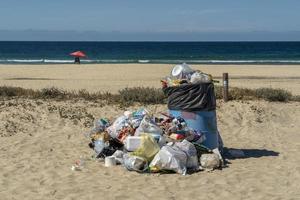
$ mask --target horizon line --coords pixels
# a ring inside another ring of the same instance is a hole
[[[226,43],[233,42],[231,43],[246,42],[244,43],[251,42],[295,42],[300,42],[300,40],[238,40],[204,40],[175,40],[173,41],[165,40],[122,40],[79,40],[0,40],[0,42],[108,42],[135,42],[139,43],[146,42],[154,42],[161,43],[159,42],[177,43],[175,42],[183,43],[187,43],[206,42],[222,42]]]

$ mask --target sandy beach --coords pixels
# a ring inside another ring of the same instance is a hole
[[[174,174],[141,174],[134,172],[129,172],[120,166],[109,168],[104,167],[103,163],[90,159],[93,152],[87,145],[89,141],[83,134],[89,131],[94,119],[105,117],[113,119],[125,111],[117,106],[106,105],[100,102],[91,102],[76,99],[65,101],[18,99],[1,99],[0,104],[0,200],[21,199],[138,199],[231,199],[235,200],[244,199],[257,199],[295,200],[300,198],[300,134],[300,102],[281,103],[261,101],[231,101],[227,103],[218,100],[217,107],[218,127],[227,148],[243,150],[246,156],[242,159],[230,159],[227,167],[222,170],[218,170],[211,172],[201,172],[185,176]],[[53,86],[69,90],[85,89],[89,91],[109,91],[114,93],[123,88],[139,86],[160,87],[159,79],[169,74],[173,65],[149,64],[103,64],[99,65],[0,65],[0,85],[15,86],[37,89]],[[210,73],[219,81],[223,72],[228,72],[231,78],[230,85],[234,86],[252,88],[267,87],[287,89],[296,95],[300,95],[300,66],[292,65],[262,65],[244,65],[240,66],[228,65],[195,65],[194,68]],[[83,171],[72,171],[71,166],[82,155],[85,160],[85,166]],[[150,105],[145,107],[154,112],[167,110],[167,105]],[[141,106],[135,105],[126,109],[132,110]]]
[[[0,85],[15,86],[38,89],[49,87],[56,87],[71,90],[85,89],[89,91],[107,91],[115,93],[120,89],[127,87],[146,86],[159,88],[161,85],[159,81],[161,78],[169,74],[174,65],[168,64],[106,64],[76,65],[72,64],[58,65],[52,65],[0,65]],[[215,79],[221,80],[222,73],[229,72],[231,86],[253,88],[266,87],[279,88],[283,88],[290,91],[294,94],[300,94],[300,66],[296,65],[190,65],[194,68],[212,74]]]

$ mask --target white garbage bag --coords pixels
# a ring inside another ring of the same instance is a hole
[[[152,161],[149,166],[151,171],[171,170],[177,172],[177,173],[185,175],[187,170],[186,166],[187,160],[187,155],[180,148],[176,146],[172,143],[168,143],[167,145],[162,147],[161,149],[156,155]]]
[[[199,164],[198,160],[197,151],[194,145],[190,142],[186,140],[181,141],[183,142],[176,142],[175,145],[176,146],[182,150],[187,156],[187,161],[186,166],[188,169],[195,170],[199,169]]]
[[[142,133],[146,133],[157,134],[162,135],[163,132],[161,128],[154,123],[149,116],[145,115],[143,119],[140,124],[140,125],[137,129],[135,133],[135,136],[139,136]]]
[[[130,171],[132,171],[143,172],[147,170],[148,166],[148,165],[147,161],[143,158],[141,157],[128,154],[124,154],[123,157],[123,164],[126,169]]]

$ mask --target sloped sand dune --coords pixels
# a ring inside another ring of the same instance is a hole
[[[201,172],[185,176],[174,174],[140,174],[133,172],[129,172],[120,166],[109,168],[105,168],[102,163],[94,161],[91,157],[93,153],[87,146],[88,140],[83,134],[89,130],[94,118],[107,117],[111,119],[125,111],[115,106],[104,106],[99,103],[80,101],[71,101],[63,102],[19,99],[1,101],[0,108],[0,199],[6,200],[11,199],[128,199],[250,199],[300,199],[300,193],[300,134],[300,103],[272,103],[261,101],[231,102],[227,103],[218,102],[218,125],[226,147],[232,149],[242,149],[247,156],[243,159],[231,159],[227,167],[220,171],[206,172]],[[71,171],[71,165],[81,156],[85,157],[85,167],[83,171]],[[155,112],[167,110],[165,105],[153,105],[146,108]],[[128,109],[133,109],[139,106],[135,106]]]

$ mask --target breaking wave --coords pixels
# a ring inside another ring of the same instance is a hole
[[[163,59],[155,59],[151,60],[145,59],[146,60],[134,59],[93,59],[83,59],[82,58],[81,63],[86,64],[109,63],[142,63],[140,64],[146,63],[169,64],[187,63],[192,64],[300,64],[300,60],[185,60],[175,59],[177,60]],[[74,60],[72,59],[65,60],[61,59],[7,59],[0,59],[0,64],[67,64],[74,63]]]

